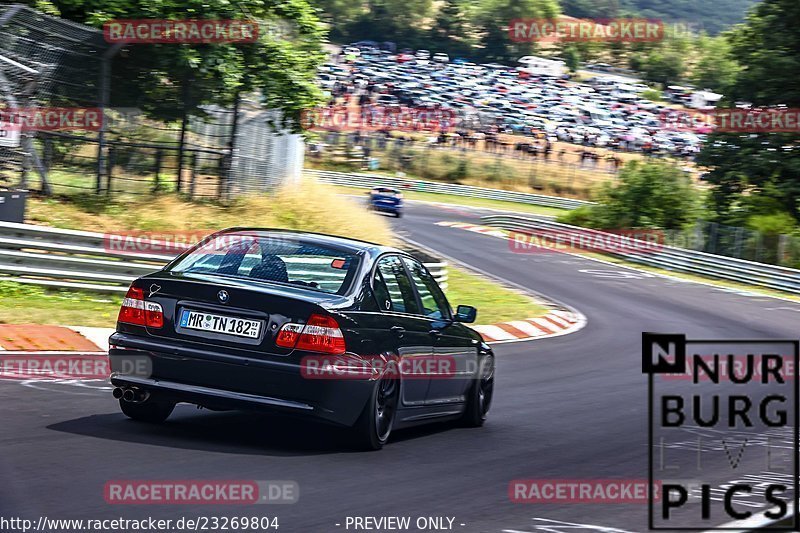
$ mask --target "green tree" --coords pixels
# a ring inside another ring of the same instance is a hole
[[[576,46],[566,46],[563,51],[562,55],[564,59],[566,66],[570,72],[575,73],[579,69],[581,62],[581,55]]]
[[[764,214],[763,205],[772,205],[773,209],[788,213],[800,221],[800,153],[797,133],[756,133],[740,134],[720,132],[711,135],[698,157],[698,163],[710,167],[707,180],[713,187],[709,199],[717,219],[724,222],[745,220],[753,213]],[[800,3],[793,0],[765,0],[755,6],[747,18],[747,22],[729,35],[733,55],[741,66],[731,87],[729,101],[746,100],[757,106],[785,105],[789,108],[800,107],[800,34]]]
[[[431,43],[426,41],[426,25],[430,24],[430,18],[433,14],[433,5],[432,0],[366,0],[367,7],[365,11],[349,33],[354,36],[379,41],[395,41],[402,46],[409,46],[422,48]]]
[[[706,88],[725,94],[729,94],[735,82],[739,69],[739,65],[733,54],[729,34],[725,34],[716,37],[702,36],[698,37],[696,44],[696,53],[699,57],[698,61],[693,70],[690,78],[695,87]]]
[[[154,119],[174,120],[183,114],[183,106],[177,103],[188,100],[191,113],[200,113],[199,106],[211,103],[230,105],[241,94],[258,93],[268,107],[282,110],[289,125],[296,125],[303,110],[313,106],[320,100],[321,94],[314,82],[317,66],[325,59],[321,47],[325,32],[314,8],[305,0],[288,0],[277,3],[260,0],[242,0],[235,2],[219,0],[50,0],[64,18],[99,27],[113,19],[245,19],[258,22],[260,29],[258,41],[253,43],[181,44],[138,44],[128,46],[114,62],[114,75],[117,80],[112,89],[112,104],[117,105],[133,105],[141,108]]]
[[[630,68],[641,73],[646,80],[666,85],[679,81],[685,77],[687,66],[687,58],[693,51],[693,39],[683,35],[678,35],[673,32],[667,32],[662,40],[654,42],[647,42],[633,43],[630,48],[629,63]]]
[[[472,37],[472,29],[469,22],[469,3],[462,0],[444,0],[436,15],[435,23],[431,30],[431,40],[439,46],[433,48],[444,50],[453,55],[469,55],[474,45]]]
[[[674,164],[657,161],[632,161],[625,165],[620,173],[618,182],[614,184],[605,183],[598,196],[598,204],[565,215],[559,220],[591,227],[607,229],[618,228],[645,228],[680,229],[696,221],[698,210],[698,195],[688,175]]]
[[[519,19],[537,19],[554,18],[558,16],[560,12],[557,0],[481,0],[475,10],[475,24],[480,30],[481,35],[478,46],[480,56],[487,61],[511,64],[515,62],[519,57],[532,54],[537,50],[537,42],[513,42],[509,34],[509,26],[512,21]]]

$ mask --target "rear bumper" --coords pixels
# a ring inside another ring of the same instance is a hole
[[[157,394],[161,398],[179,401],[186,401],[203,405],[209,403],[216,406],[238,406],[242,408],[261,406],[270,409],[309,411],[313,411],[313,407],[303,403],[232,391],[228,391],[207,387],[128,375],[113,374],[111,381],[116,386],[127,386],[138,387]]]
[[[111,336],[109,354],[112,372],[111,383],[116,386],[131,386],[145,389],[157,397],[178,403],[183,402],[200,405],[213,409],[226,409],[272,411],[314,418],[337,425],[350,426],[356,422],[371,394],[375,382],[362,379],[308,379],[302,375],[299,356],[283,357],[270,355],[262,358],[258,354],[248,357],[184,346],[177,342],[168,342],[118,332]],[[133,374],[124,363],[132,357],[139,358],[145,356],[150,362],[148,375]]]
[[[396,213],[402,210],[402,206],[390,205],[372,204],[373,210],[381,212],[385,212]]]

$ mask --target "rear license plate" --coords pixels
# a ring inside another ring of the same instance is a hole
[[[184,328],[215,333],[219,333],[250,338],[258,338],[260,334],[261,322],[256,320],[245,319],[187,310],[183,310],[181,315],[180,326]]]

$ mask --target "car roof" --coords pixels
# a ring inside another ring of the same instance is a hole
[[[265,237],[279,233],[288,236],[294,236],[305,241],[325,245],[340,251],[355,254],[363,251],[372,258],[387,252],[397,253],[408,255],[407,253],[393,247],[381,245],[372,242],[320,233],[276,228],[242,227],[230,227],[213,233],[214,236],[232,233],[247,232],[258,237]]]

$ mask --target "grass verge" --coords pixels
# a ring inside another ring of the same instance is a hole
[[[73,291],[48,289],[38,286],[0,280],[0,323],[19,324],[38,324],[71,325],[102,327],[114,327],[123,295],[104,295]]]
[[[568,210],[558,208],[487,199],[466,197],[456,195],[410,191],[403,191],[403,195],[407,199],[467,206],[476,207],[489,208],[504,211],[535,214],[539,215],[558,216],[566,212]],[[337,191],[348,194],[366,196],[367,189],[355,187],[343,186],[334,186]]]
[[[462,304],[475,306],[478,310],[476,324],[491,324],[499,322],[537,317],[546,314],[548,309],[533,299],[517,291],[506,288],[491,280],[456,267],[449,265],[448,270],[449,275],[447,297],[453,307]]]

